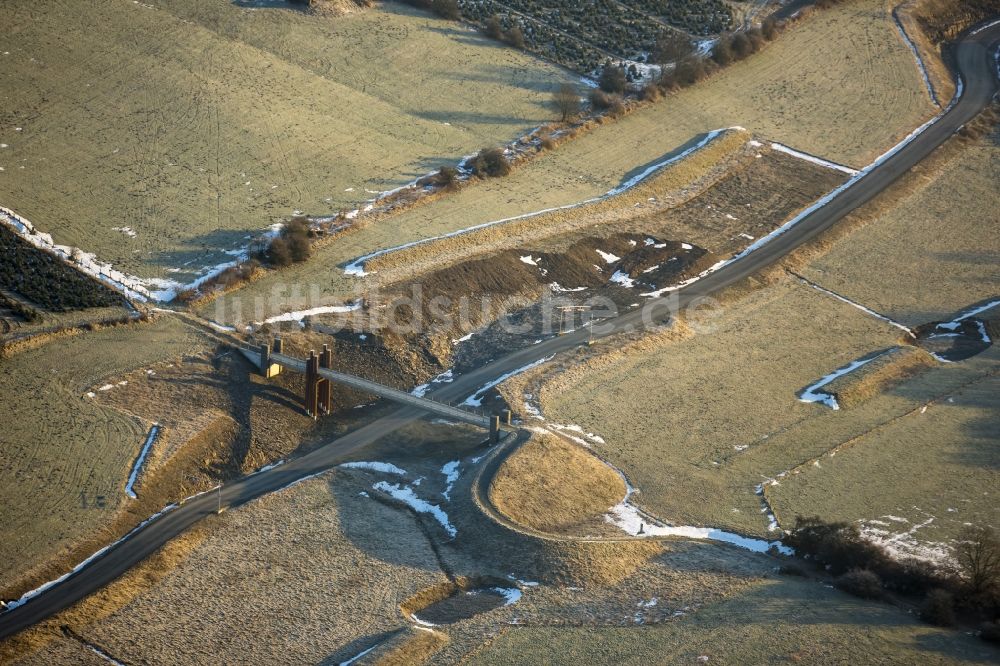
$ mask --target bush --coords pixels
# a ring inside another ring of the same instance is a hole
[[[461,17],[461,12],[456,0],[432,0],[430,9],[435,14],[443,18],[450,20],[459,20]]]
[[[782,25],[778,20],[773,17],[769,17],[763,21],[761,28],[761,33],[764,38],[769,41],[772,41],[778,37]]]
[[[658,100],[661,96],[660,87],[654,83],[650,83],[643,87],[641,91],[641,100],[651,102]]]
[[[485,22],[485,35],[498,41],[503,39],[503,31],[499,16],[493,15]]]
[[[733,57],[736,59],[743,59],[754,53],[754,48],[750,39],[746,34],[741,32],[734,35],[731,40],[731,46]]]
[[[516,48],[521,49],[525,48],[525,42],[523,32],[519,26],[515,25],[504,34],[504,41]]]
[[[880,599],[883,595],[883,590],[881,580],[878,575],[871,571],[864,569],[854,569],[838,577],[835,583],[838,588],[852,595],[866,599]]]
[[[705,78],[707,71],[704,62],[699,58],[689,58],[677,64],[673,73],[673,77],[676,84],[682,87],[690,86]]]
[[[600,89],[607,93],[616,94],[620,94],[624,93],[627,83],[627,78],[625,72],[621,67],[608,63],[602,69],[598,82]]]
[[[471,166],[473,171],[477,176],[484,177],[496,177],[505,176],[510,173],[510,165],[506,158],[502,149],[498,148],[484,148],[472,159]]]
[[[456,168],[448,166],[442,166],[435,175],[433,180],[434,184],[447,189],[453,188],[457,184],[458,176],[458,172]]]
[[[268,263],[278,267],[286,266],[292,264],[292,255],[287,240],[282,236],[278,236],[272,240],[268,248],[267,257]]]
[[[540,147],[545,150],[551,150],[557,147],[556,141],[550,136],[546,136],[541,138],[540,143]]]
[[[733,62],[734,58],[732,43],[729,35],[721,35],[713,48],[711,55],[712,60],[721,66],[726,66]]]
[[[940,589],[934,589],[929,592],[920,608],[919,617],[926,622],[938,626],[946,627],[955,625],[954,599],[951,593]]]
[[[606,110],[612,107],[615,103],[616,97],[605,92],[599,89],[593,89],[589,94],[588,98],[593,108],[597,110]]]

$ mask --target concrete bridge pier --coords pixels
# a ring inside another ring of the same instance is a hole
[[[501,418],[497,415],[492,415],[489,422],[490,428],[490,444],[499,444]]]
[[[500,414],[501,422],[504,424],[509,426],[512,425],[513,415],[512,411],[509,409],[504,409]]]
[[[318,406],[320,411],[324,414],[328,414],[332,413],[332,384],[329,379],[322,377],[318,377]],[[332,351],[327,344],[323,344],[323,349],[319,356],[319,367],[327,369],[332,369]]]
[[[271,361],[272,348],[266,343],[259,346],[259,357],[260,355],[259,369],[260,373],[266,378],[271,378],[280,374],[281,366]],[[276,353],[282,353],[283,344],[281,338],[275,338],[273,344],[273,351]]]

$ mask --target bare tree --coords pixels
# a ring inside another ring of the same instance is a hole
[[[580,109],[580,98],[576,90],[572,85],[564,83],[554,92],[553,99],[553,104],[556,110],[560,115],[560,121],[565,122],[578,113]]]
[[[968,577],[972,590],[976,593],[986,591],[1000,584],[1000,538],[992,528],[986,527],[970,527],[963,531],[956,548],[958,562]]]

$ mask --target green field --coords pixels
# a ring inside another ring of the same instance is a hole
[[[227,0],[156,0],[140,3],[116,0],[34,3],[19,0],[0,4],[0,184],[0,203],[18,212],[63,245],[78,246],[129,274],[186,281],[204,268],[233,258],[217,250],[246,245],[246,237],[299,210],[320,215],[351,208],[373,196],[368,192],[391,189],[486,146],[506,142],[551,119],[550,91],[570,76],[558,68],[483,38],[463,24],[443,21],[393,2],[343,17],[313,15],[285,7],[245,8]]]

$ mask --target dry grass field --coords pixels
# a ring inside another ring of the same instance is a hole
[[[996,133],[962,148],[936,172],[920,177],[921,186],[891,208],[838,241],[830,251],[802,268],[802,273],[811,280],[910,326],[950,318],[970,306],[1000,295],[1000,194],[996,188],[1000,178],[1000,133]]]
[[[897,342],[899,331],[844,304],[788,279],[727,304],[693,327],[695,335],[678,341],[666,339],[651,347],[621,355],[611,351],[609,360],[574,368],[545,384],[540,395],[545,419],[562,424],[577,424],[601,436],[607,444],[594,444],[597,451],[623,470],[640,491],[635,501],[663,518],[689,524],[707,524],[749,533],[763,534],[766,524],[753,491],[757,484],[810,457],[810,447],[826,448],[824,441],[836,442],[841,430],[856,420],[853,412],[834,412],[823,405],[799,403],[796,393],[846,363]],[[829,426],[822,440],[812,442],[796,437],[803,427],[815,421]]]
[[[107,393],[127,388],[116,384],[128,373],[200,349],[203,344],[174,318],[161,318],[155,324],[123,326],[82,334],[18,354],[1,362],[0,391],[7,413],[0,423],[0,448],[4,453],[0,471],[0,553],[0,589],[7,591],[39,565],[68,552],[80,539],[98,537],[126,501],[124,486],[132,464],[144,442],[149,424],[105,405],[95,395],[105,385]],[[98,506],[97,496],[103,496],[104,508]]]
[[[344,263],[369,252],[525,213],[578,202],[604,193],[708,131],[738,125],[760,136],[854,166],[864,165],[934,113],[912,54],[901,40],[882,0],[856,0],[817,13],[798,24],[762,52],[727,69],[711,79],[572,140],[526,164],[506,178],[483,181],[435,201],[392,216],[323,247],[306,266],[280,271],[245,288],[237,294],[245,303],[270,294],[275,287],[289,284],[316,285],[322,298],[337,300],[350,297],[357,282],[341,276]]]
[[[345,659],[386,637],[387,632],[406,626],[397,605],[420,589],[446,580],[435,563],[434,553],[410,515],[357,495],[359,490],[336,473],[314,479],[233,510],[214,520],[208,538],[153,588],[142,591],[111,616],[91,626],[74,625],[75,631],[127,663],[189,664],[209,662],[224,653],[228,661],[263,664],[318,663],[336,653]],[[23,659],[22,664],[52,663],[48,647]]]
[[[521,664],[529,654],[533,663],[556,664],[606,663],[637,665],[653,664],[830,663],[928,664],[991,663],[996,657],[995,649],[976,639],[957,632],[931,627],[897,609],[855,598],[815,582],[786,578],[759,580],[744,591],[706,605],[697,612],[681,616],[661,624],[627,627],[564,627],[524,626],[508,627],[499,637],[476,652],[468,663],[479,665]]]
[[[186,279],[203,268],[232,258],[219,251],[245,245],[247,236],[298,210],[320,215],[352,207],[374,196],[366,191],[388,190],[486,146],[507,141],[552,118],[550,90],[570,79],[561,69],[486,39],[461,24],[442,21],[394,2],[338,18],[281,7],[250,7],[226,0],[156,0],[136,4],[122,0],[97,0],[84,7],[66,0],[41,4],[17,1],[0,5],[0,144],[0,201],[53,235],[57,243],[81,247],[127,272],[145,277]]]
[[[896,552],[926,556],[951,555],[947,546],[968,525],[1000,525],[1000,496],[998,492],[998,464],[1000,453],[1000,354],[995,347],[977,357],[952,366],[932,370],[892,389],[894,393],[937,399],[857,438],[834,457],[822,456],[818,465],[808,466],[768,491],[778,515],[818,515],[827,520],[863,520],[866,528],[885,531],[880,537]]]

